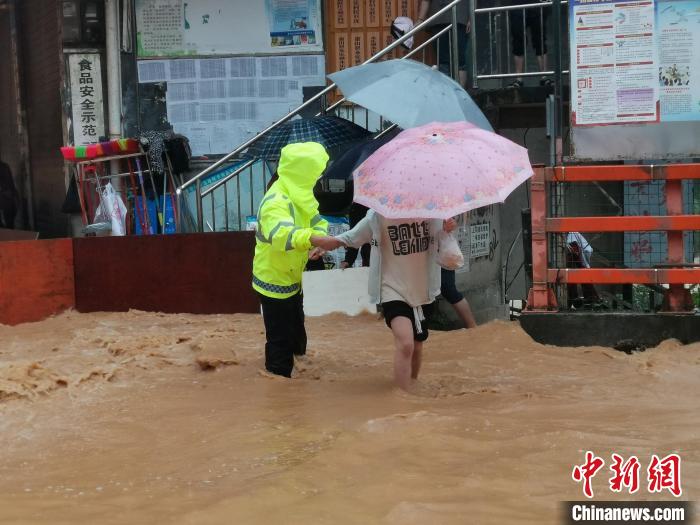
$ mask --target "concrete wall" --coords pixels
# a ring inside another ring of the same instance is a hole
[[[465,252],[465,267],[456,273],[456,283],[458,290],[464,294],[471,307],[478,324],[497,319],[503,319],[507,317],[502,288],[502,227],[501,223],[502,213],[500,205],[494,205],[470,212],[459,217],[459,228],[456,234]],[[452,308],[444,299],[439,299],[437,311],[431,323],[434,328],[445,329],[460,327],[461,323]],[[470,253],[471,237],[471,227],[477,225],[488,225],[489,237],[487,253],[478,256],[474,253]]]
[[[513,247],[505,274],[506,284],[510,284],[506,294],[508,300],[524,300],[527,296],[529,284],[524,267],[516,277],[516,273],[524,261],[523,241],[521,237],[516,240],[522,229],[521,216],[521,210],[529,208],[529,184],[525,184],[512,193],[502,207],[501,236],[502,236],[501,251],[504,263],[511,245]],[[549,140],[543,127],[503,129],[498,132],[509,140],[528,148],[531,164],[547,164],[549,159]]]

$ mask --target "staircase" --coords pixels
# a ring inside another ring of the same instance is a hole
[[[268,182],[274,171],[274,166],[263,159],[243,159],[242,155],[251,146],[281,125],[302,113],[317,110],[316,115],[335,115],[352,121],[378,136],[395,128],[393,124],[374,114],[339,97],[335,84],[331,84],[258,134],[203,170],[177,189],[181,219],[178,224],[187,231],[210,232],[246,230],[249,219],[255,216]],[[561,66],[562,33],[561,8],[567,0],[553,0],[548,2],[528,3],[518,6],[477,8],[477,0],[470,2],[472,26],[470,38],[471,84],[476,89],[481,81],[485,87],[497,88],[494,82],[502,83],[517,77],[530,77],[549,76],[555,79],[554,93],[550,96],[549,111],[562,113],[561,91],[563,70]],[[554,32],[555,66],[553,70],[528,72],[529,64],[526,56],[526,71],[519,75],[511,71],[511,56],[503,50],[503,37],[508,48],[510,40],[507,21],[509,11],[533,9],[541,10],[553,5]],[[428,63],[428,47],[447,34],[450,51],[450,74],[458,81],[457,54],[457,7],[463,0],[454,0],[448,5],[367,60],[365,64],[382,60],[405,41],[421,32],[444,13],[451,12],[453,22],[414,48],[400,59],[413,59],[432,66],[437,64]],[[560,133],[551,133],[554,153],[556,138]],[[480,55],[477,51],[477,42],[485,44]],[[547,122],[555,123],[555,119],[547,115]],[[329,99],[339,99],[330,104]]]

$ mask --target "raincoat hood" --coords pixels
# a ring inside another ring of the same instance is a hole
[[[326,167],[329,157],[325,149],[321,144],[314,142],[288,144],[281,151],[281,155],[277,171],[280,179],[275,183],[282,186],[296,207],[300,209],[309,216],[316,215],[318,208],[318,203],[313,193],[313,188]]]

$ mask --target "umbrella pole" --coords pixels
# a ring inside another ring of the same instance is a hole
[[[134,159],[136,164],[141,192],[143,206],[144,212],[144,221],[146,229],[143,234],[148,235],[152,234],[148,207],[148,203],[145,190],[144,178],[142,170],[140,161],[138,157]]]
[[[129,178],[133,200],[133,204],[136,218],[138,220],[141,227],[142,234],[145,234],[145,230],[144,213],[138,204],[137,195],[137,187],[136,183],[132,164],[131,159],[127,159],[128,166],[129,172]]]

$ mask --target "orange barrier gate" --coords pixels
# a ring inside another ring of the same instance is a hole
[[[700,179],[700,164],[655,165],[561,166],[536,169],[531,184],[532,248],[533,284],[528,296],[527,310],[540,312],[555,311],[558,307],[553,284],[640,284],[669,285],[668,298],[668,311],[683,312],[692,309],[689,292],[683,285],[700,283],[700,268],[684,264],[684,245],[683,232],[687,230],[700,230],[700,215],[683,214],[682,181],[686,179]],[[585,232],[639,232],[643,231],[666,231],[668,238],[668,263],[662,268],[629,269],[622,268],[549,268],[547,238],[552,233]],[[593,182],[606,182],[611,181],[665,181],[666,216],[619,216],[550,218],[547,211],[546,184]]]

